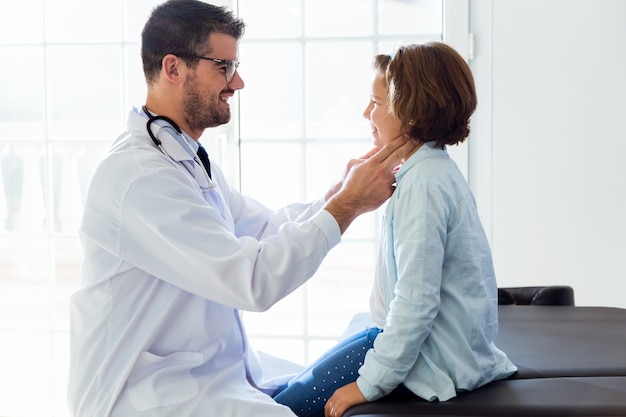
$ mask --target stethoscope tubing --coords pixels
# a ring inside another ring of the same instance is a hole
[[[195,155],[187,139],[178,125],[171,119],[165,116],[160,115],[154,116],[148,111],[145,105],[141,108],[148,117],[146,127],[148,134],[158,149],[165,155],[175,162],[177,162],[164,148],[161,140],[157,138],[151,130],[151,126],[155,121],[162,120],[171,125],[171,126],[183,140],[193,156],[193,160],[200,166],[202,171],[205,175],[210,188],[213,188],[213,184],[210,172],[207,172],[203,165]]]

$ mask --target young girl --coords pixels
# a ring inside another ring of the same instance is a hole
[[[477,103],[472,74],[467,64],[455,50],[439,41],[425,44],[402,46],[393,56],[379,55],[375,57],[370,100],[363,116],[370,121],[375,145],[381,146],[400,135],[420,143],[419,148],[406,159],[396,174],[397,186],[387,206],[381,236],[380,253],[370,305],[370,315],[375,325],[342,342],[293,380],[275,397],[276,401],[289,406],[299,416],[339,417],[351,406],[380,398],[395,390],[408,391],[428,401],[445,401],[464,391],[470,391],[492,381],[510,376],[517,369],[494,344],[498,328],[497,305],[497,287],[489,245],[478,215],[473,195],[466,181],[446,151],[446,146],[463,142],[469,133],[469,122]]]

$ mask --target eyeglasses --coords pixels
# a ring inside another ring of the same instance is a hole
[[[227,82],[231,82],[239,65],[239,62],[234,60],[226,60],[208,57],[200,56],[195,55],[186,53],[173,53],[173,55],[180,57],[186,57],[211,61],[215,63],[220,64],[220,69],[224,70],[225,76]]]

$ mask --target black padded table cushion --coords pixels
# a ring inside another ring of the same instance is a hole
[[[610,376],[626,376],[626,309],[599,307],[527,306],[499,306],[499,329],[496,345],[503,350],[518,368],[518,373],[511,378]]]
[[[577,378],[548,378],[507,380],[497,381],[471,392],[461,394],[454,398],[445,402],[428,402],[419,398],[398,400],[389,398],[353,407],[344,413],[344,417],[381,417],[402,416],[406,417],[441,416],[473,417],[477,416],[488,417],[558,417],[583,417],[626,416],[626,377],[581,377]]]
[[[353,407],[345,413],[344,417],[374,417],[413,416],[483,417],[506,416],[541,417],[574,416],[585,417],[626,416],[626,309],[598,307],[533,306],[504,305],[499,307],[499,332],[496,343],[518,367],[519,371],[509,379],[494,382],[471,392],[462,393],[447,402],[429,402],[416,397],[409,398],[392,395],[377,401]]]

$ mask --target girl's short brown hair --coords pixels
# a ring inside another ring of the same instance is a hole
[[[422,142],[436,141],[438,146],[442,147],[463,142],[468,135],[470,118],[475,110],[477,103],[474,81],[470,68],[462,57],[451,47],[441,42],[429,42],[424,44],[413,44],[400,47],[393,55],[377,55],[374,59],[374,68],[384,74],[388,88],[388,102],[391,113],[401,121],[410,136]]]

